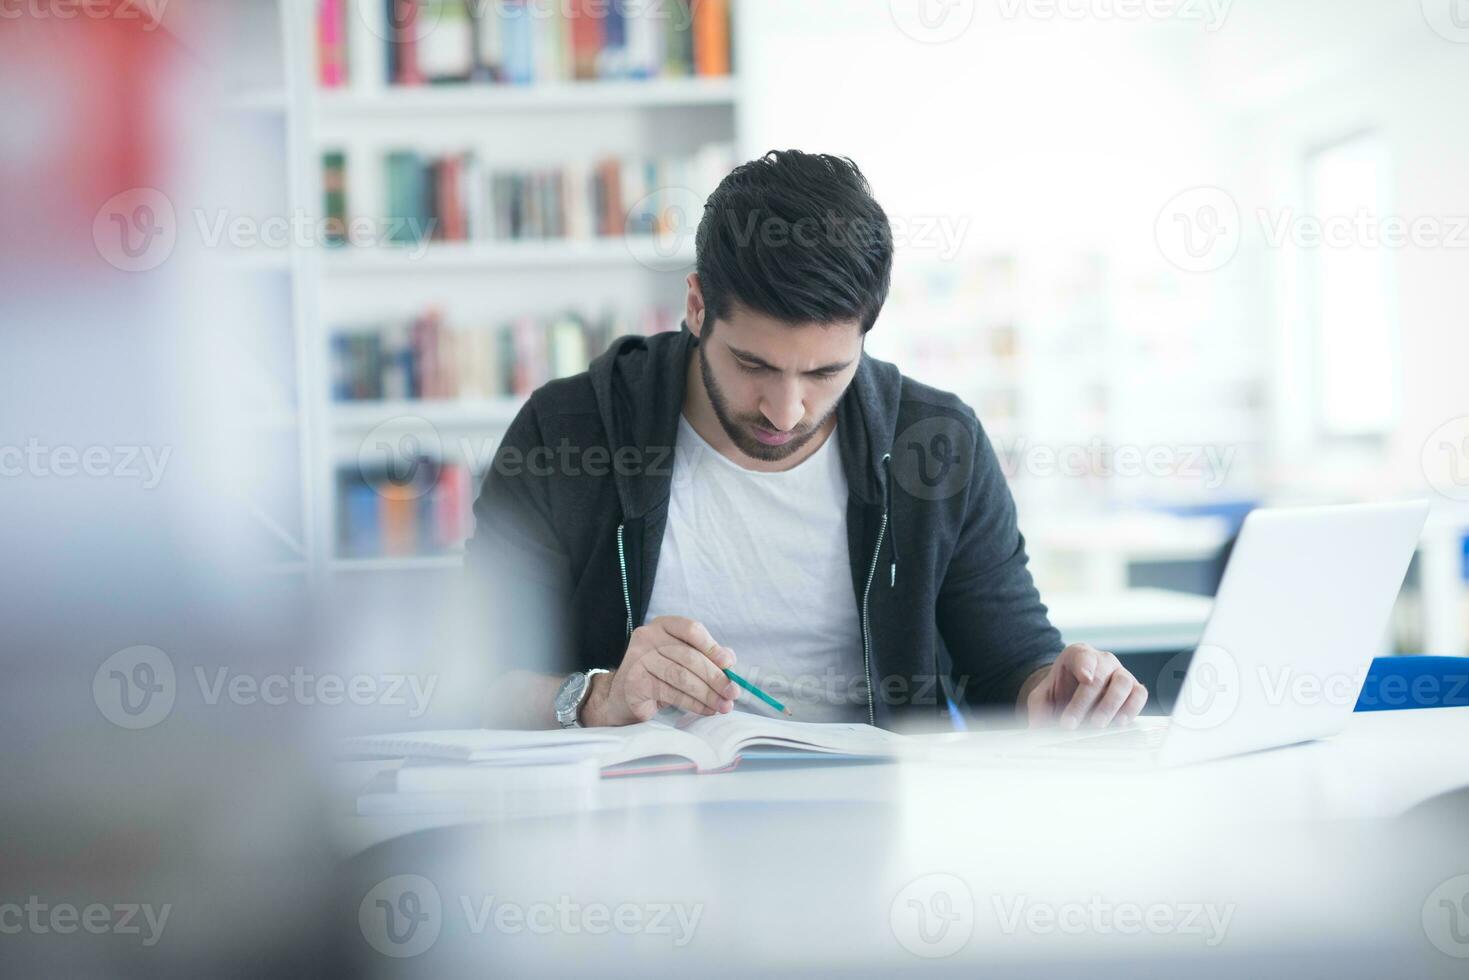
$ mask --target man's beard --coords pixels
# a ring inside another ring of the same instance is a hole
[[[737,419],[729,408],[728,403],[714,377],[702,345],[696,348],[703,383],[716,416],[726,434],[738,449],[749,457],[766,462],[777,462],[791,457],[820,433],[825,423],[836,411],[835,404],[820,421],[810,427],[798,427],[788,441],[780,445],[767,445],[756,438],[752,430],[758,427],[774,431],[762,415]]]

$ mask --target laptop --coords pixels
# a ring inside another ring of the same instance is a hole
[[[1011,742],[1003,756],[1153,766],[1176,766],[1326,738],[1342,731],[1351,716],[1373,658],[1382,651],[1392,609],[1429,512],[1427,501],[1293,509],[1260,509],[1249,514],[1240,531],[1198,648],[1166,665],[1153,695],[1174,695],[1172,714],[1168,718],[1144,717],[1127,728],[1098,733],[1081,731]]]

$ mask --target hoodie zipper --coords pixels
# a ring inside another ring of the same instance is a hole
[[[863,595],[862,608],[862,623],[864,666],[864,674],[866,681],[869,724],[875,725],[875,713],[871,670],[872,656],[872,643],[870,627],[869,602],[871,590],[889,520],[888,502],[885,495],[884,509]],[[885,454],[883,458],[884,468],[888,465],[890,454]],[[892,573],[895,581],[895,562]]]
[[[626,633],[629,640],[633,632],[633,613],[630,598],[624,541],[624,524],[619,524],[617,531],[617,547],[621,579],[621,586],[626,612]]]

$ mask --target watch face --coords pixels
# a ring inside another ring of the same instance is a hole
[[[555,708],[559,719],[563,721],[571,720],[565,716],[575,710],[579,703],[582,691],[587,682],[586,674],[578,673],[568,677],[559,690],[555,700]]]

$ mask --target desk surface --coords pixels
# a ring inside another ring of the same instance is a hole
[[[431,951],[409,963],[381,960],[395,974],[456,975],[490,960],[506,975],[565,975],[591,958],[638,968],[639,976],[746,975],[752,967],[800,974],[883,975],[912,966],[957,975],[1047,975],[1084,966],[1091,976],[1226,976],[1277,969],[1284,958],[1308,957],[1315,976],[1461,976],[1464,962],[1436,923],[1444,887],[1453,892],[1469,869],[1469,848],[1461,825],[1439,825],[1416,805],[1469,783],[1469,708],[1354,715],[1349,731],[1331,740],[1166,772],[1128,774],[979,767],[956,758],[874,765],[747,769],[719,775],[676,775],[601,780],[592,804],[564,812],[463,819],[348,818],[345,896],[354,904],[406,880],[434,893],[444,929]],[[497,903],[612,907],[655,900],[701,917],[686,945],[665,934],[591,935],[570,927],[541,936],[487,922],[481,912]],[[1137,910],[1164,926],[1123,929]],[[1217,919],[1210,935],[1198,906]]]
[[[1246,822],[1393,818],[1432,798],[1469,785],[1469,708],[1355,713],[1346,731],[1332,739],[1193,766],[1156,772],[1095,772],[980,762],[955,754],[892,763],[745,764],[731,773],[703,775],[685,773],[601,779],[589,801],[467,816],[455,814],[361,817],[349,813],[351,793],[383,765],[356,763],[341,767],[342,810],[338,838],[343,853],[350,854],[384,840],[428,827],[538,816],[565,810],[602,811],[711,803],[753,803],[851,802],[902,804],[910,793],[956,794],[971,789],[987,800],[1000,796],[1025,804],[1016,808],[1017,820],[1025,820],[1052,795],[1064,795],[1074,808],[1077,793],[1101,793],[1104,800],[1122,799],[1133,814],[1147,807],[1183,812],[1190,809]],[[1249,810],[1238,810],[1236,802],[1249,801]]]

